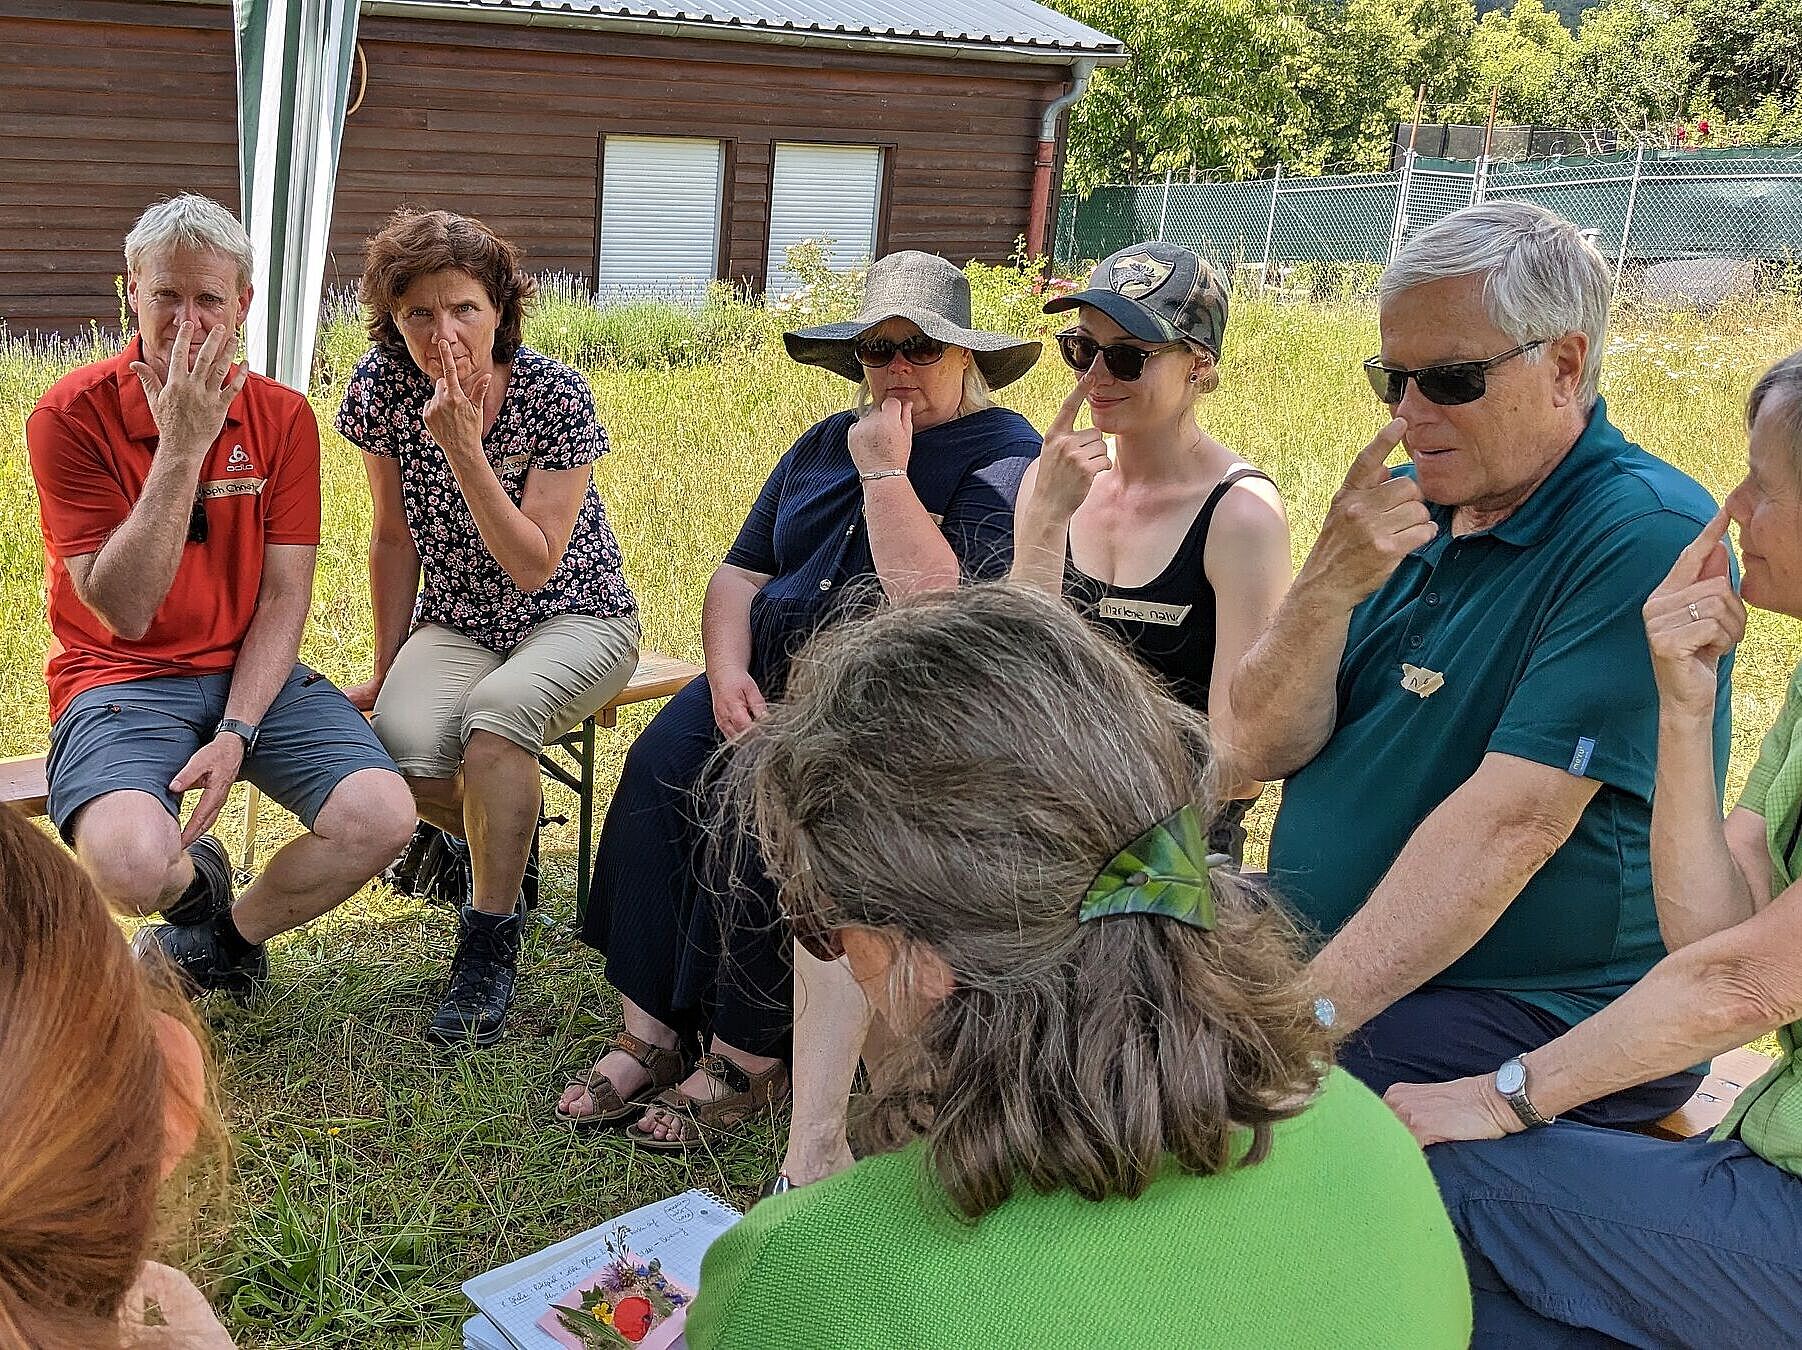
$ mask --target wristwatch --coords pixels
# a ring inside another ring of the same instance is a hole
[[[1517,1056],[1505,1061],[1497,1071],[1494,1078],[1495,1089],[1509,1104],[1525,1127],[1530,1129],[1550,1125],[1556,1118],[1547,1118],[1537,1110],[1527,1093],[1527,1070],[1523,1060]]]
[[[254,750],[259,736],[259,727],[237,719],[225,718],[216,727],[216,734],[228,732],[237,736],[244,742],[244,753],[247,758]]]

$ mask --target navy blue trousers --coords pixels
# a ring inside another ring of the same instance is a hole
[[[1569,1028],[1561,1018],[1501,991],[1428,986],[1399,1000],[1355,1032],[1341,1048],[1339,1064],[1380,1095],[1396,1082],[1434,1083],[1472,1075],[1491,1074],[1508,1059],[1544,1045]],[[1654,1123],[1685,1103],[1700,1084],[1701,1076],[1687,1071],[1606,1097],[1570,1113],[1568,1119],[1590,1125],[1630,1129]]]
[[[1727,1346],[1771,1348],[1802,1345],[1802,1179],[1763,1160],[1736,1140],[1672,1142],[1615,1131],[1562,1123],[1496,1141],[1437,1145],[1426,1153],[1464,1248],[1472,1279],[1475,1315],[1474,1350],[1598,1350],[1620,1346],[1715,1350]]]
[[[714,720],[708,683],[703,675],[672,697],[633,742],[600,832],[582,938],[607,957],[606,977],[624,997],[693,1040],[712,1034],[747,1053],[786,1057],[792,1024],[792,953],[790,932],[753,846],[710,848],[705,822],[712,812],[704,770],[723,741]]]

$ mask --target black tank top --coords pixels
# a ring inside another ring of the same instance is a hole
[[[1204,567],[1205,547],[1211,520],[1221,499],[1235,483],[1252,477],[1272,481],[1268,475],[1247,465],[1231,469],[1208,495],[1168,565],[1152,581],[1137,587],[1115,587],[1079,571],[1067,546],[1063,583],[1064,594],[1090,621],[1116,639],[1167,682],[1181,701],[1203,712],[1207,710],[1216,640],[1216,601]]]

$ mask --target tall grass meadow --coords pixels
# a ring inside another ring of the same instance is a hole
[[[701,1184],[746,1201],[777,1162],[781,1139],[770,1129],[680,1158],[634,1151],[618,1134],[571,1134],[549,1111],[566,1074],[585,1066],[620,1015],[599,964],[567,931],[575,867],[573,825],[557,825],[545,835],[549,919],[530,937],[508,1038],[499,1049],[454,1058],[429,1052],[418,1037],[454,940],[450,913],[372,885],[334,914],[275,943],[271,988],[253,1007],[208,1006],[237,1152],[232,1191],[169,1234],[170,1251],[208,1284],[243,1346],[266,1347],[454,1347],[465,1308],[459,1281],[658,1195]],[[585,372],[614,447],[595,472],[644,612],[646,646],[698,660],[700,595],[771,465],[803,429],[850,401],[845,381],[785,357],[779,332],[851,313],[859,280],[816,265],[800,295],[768,308],[719,287],[691,309],[648,302],[597,309],[575,278],[546,277],[525,335],[530,345]],[[1203,406],[1209,430],[1275,476],[1287,499],[1299,563],[1352,456],[1385,420],[1358,368],[1376,348],[1375,314],[1351,289],[1317,304],[1236,299],[1218,390]],[[1623,309],[1613,331],[1602,390],[1626,433],[1724,495],[1743,471],[1743,395],[1764,364],[1802,345],[1802,303],[1780,296],[1709,314]],[[21,424],[37,397],[62,371],[115,350],[117,336],[96,330],[72,342],[0,331],[0,604],[13,620],[0,628],[0,754],[38,753],[46,742],[42,557]],[[341,295],[329,301],[311,394],[324,431],[324,539],[304,656],[341,683],[366,678],[372,653],[366,571],[369,507],[359,454],[329,428],[346,377],[368,344],[352,300]],[[1755,615],[1736,679],[1733,789],[1742,781],[1797,655],[1793,625]],[[979,326],[1046,334],[1036,270],[971,267]],[[1049,349],[1037,369],[999,398],[1043,427],[1073,378]],[[650,714],[638,708],[602,739],[602,794],[611,789],[625,745]],[[298,827],[270,809],[258,835],[263,857]],[[235,853],[245,827],[240,794],[218,828]],[[1253,859],[1261,853],[1275,792],[1254,815]],[[551,788],[547,809],[574,818],[569,794]]]

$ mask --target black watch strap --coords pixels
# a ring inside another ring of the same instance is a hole
[[[259,734],[259,727],[237,719],[225,718],[218,725],[216,734],[228,732],[239,737],[244,743],[246,756],[254,750]]]

